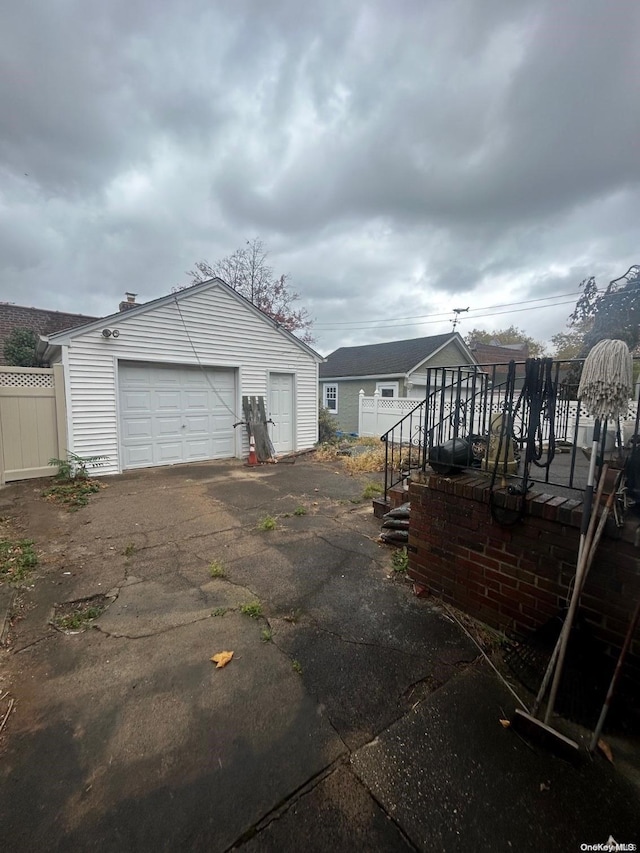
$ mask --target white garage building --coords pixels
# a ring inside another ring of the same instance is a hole
[[[104,456],[108,462],[94,473],[118,473],[128,469],[244,456],[248,453],[247,428],[233,425],[243,420],[242,396],[264,396],[272,441],[278,454],[311,448],[317,440],[318,406],[318,366],[322,357],[217,278],[186,289],[53,336],[46,341],[45,360],[63,364],[67,407],[68,449],[82,457]]]

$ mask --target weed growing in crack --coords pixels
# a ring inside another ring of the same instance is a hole
[[[302,615],[300,608],[295,610],[291,610],[289,614],[283,617],[284,621],[294,624],[298,623]]]
[[[37,564],[38,558],[33,546],[33,540],[20,540],[14,541],[3,539],[0,542],[0,582],[5,580],[11,583],[17,583],[25,579],[28,574]]]
[[[294,511],[294,516],[303,516],[307,514],[307,509],[303,506],[298,506]]]
[[[226,572],[224,566],[221,562],[217,560],[213,560],[209,566],[209,574],[211,578],[222,578],[226,576]]]
[[[70,511],[74,511],[81,507],[87,506],[89,502],[89,495],[100,491],[101,485],[94,480],[86,479],[74,479],[67,481],[62,481],[57,483],[42,492],[44,497],[51,501],[60,503],[67,507]]]
[[[258,524],[258,529],[262,531],[271,531],[276,529],[277,523],[275,518],[270,515],[266,515]]]
[[[303,671],[300,663],[297,659],[293,659],[292,662],[292,667],[295,672],[300,675],[301,675]]]
[[[106,608],[106,604],[90,604],[87,602],[78,602],[71,611],[64,614],[55,616],[52,623],[61,631],[81,630],[89,626],[88,624],[102,615]]]
[[[136,545],[130,541],[126,546],[122,554],[126,557],[131,557],[136,553],[137,549]]]
[[[376,496],[382,493],[384,490],[383,486],[379,483],[375,482],[368,482],[364,488],[361,496],[363,500],[371,499]]]
[[[256,619],[260,618],[262,614],[262,608],[260,602],[254,602],[245,604],[240,607],[240,611],[242,614],[250,617]]]
[[[224,616],[226,613],[228,609],[224,607],[219,607],[212,611],[212,617],[217,617]]]
[[[408,570],[408,554],[406,546],[395,551],[392,556],[391,561],[391,565],[392,571],[396,574],[406,574]]]
[[[261,642],[266,643],[271,642],[273,635],[271,630],[267,628],[263,628],[261,632]]]

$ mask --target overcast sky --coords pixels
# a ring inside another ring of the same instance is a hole
[[[324,354],[338,346],[435,334],[451,329],[452,308],[472,306],[477,317],[463,320],[459,331],[517,324],[535,337],[546,339],[563,329],[571,304],[537,309],[529,300],[574,292],[585,275],[596,275],[601,287],[640,259],[640,4],[635,0],[390,0],[386,2],[269,0],[107,0],[101,4],[78,0],[3,0],[0,30],[0,301],[103,316],[114,311],[127,289],[144,302],[170,292],[199,259],[217,260],[258,235],[269,248],[276,273],[287,273],[316,321],[316,348]]]

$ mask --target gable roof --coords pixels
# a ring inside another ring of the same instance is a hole
[[[33,330],[37,335],[47,335],[88,323],[96,319],[90,316],[15,305],[16,304],[1,302],[0,307],[0,364],[7,364],[4,355],[4,345],[7,338],[12,331],[17,328]]]
[[[434,336],[360,346],[339,348],[326,357],[325,363],[320,366],[320,378],[329,378],[406,375],[452,340],[462,346],[463,352],[467,351],[466,345],[458,333],[448,333]]]
[[[470,348],[478,363],[484,365],[507,363],[512,360],[519,361],[523,361],[527,359],[528,355],[528,345],[524,343],[505,345],[478,343],[473,343]]]
[[[319,361],[323,362],[323,357],[307,344],[283,327],[276,321],[219,278],[213,278],[181,290],[135,306],[125,311],[120,311],[73,329],[49,336],[48,346],[58,346],[65,344],[78,335],[100,328],[105,325],[116,325],[120,322],[145,313],[153,309],[173,302],[177,303],[195,294],[214,288],[222,289],[267,323],[279,333],[299,346]]]

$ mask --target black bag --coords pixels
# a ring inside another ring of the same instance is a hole
[[[471,466],[472,462],[472,454],[470,442],[465,438],[458,437],[450,440],[441,445],[436,445],[430,449],[428,458],[430,466],[436,473],[441,474],[459,473],[460,469]]]

